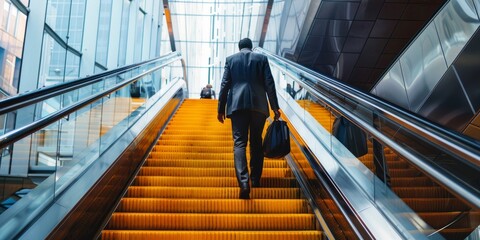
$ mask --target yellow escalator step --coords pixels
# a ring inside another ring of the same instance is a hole
[[[144,166],[161,167],[188,167],[192,168],[196,167],[201,168],[229,168],[234,169],[234,160],[210,160],[202,159],[198,160],[168,159],[148,159]],[[264,160],[264,169],[269,168],[288,168],[286,161],[270,160]]]
[[[235,177],[204,177],[181,177],[181,178],[173,176],[137,176],[133,182],[132,186],[148,186],[183,187],[238,187],[237,181]],[[264,187],[271,188],[278,187],[282,188],[297,187],[296,179],[292,177],[288,178],[273,178],[263,177],[261,180],[261,185]]]
[[[110,229],[149,230],[242,230],[315,230],[315,219],[313,214],[281,214],[283,213],[271,214],[267,213],[261,214],[215,214],[209,213],[205,214],[193,213],[114,213],[107,227]]]
[[[137,175],[142,176],[228,176],[235,177],[235,172],[234,168],[196,168],[174,167],[142,167]],[[267,168],[263,170],[262,177],[279,177],[277,178],[286,177],[292,177],[291,171],[287,168]]]
[[[308,209],[308,204],[306,200],[302,199],[253,199],[249,201],[238,199],[178,199],[156,198],[123,198],[118,207],[117,211],[122,212],[157,212],[180,213],[307,213]]]
[[[153,187],[131,186],[126,193],[126,197],[136,197],[159,198],[201,198],[210,199],[214,198],[233,199],[237,199],[239,196],[239,187],[228,187],[218,188],[214,187],[210,188],[192,187]],[[295,199],[300,198],[300,190],[296,188],[253,188],[249,196],[254,199]]]
[[[174,240],[315,240],[322,239],[322,234],[318,231],[150,231],[128,230],[106,230],[102,232],[102,239],[107,240],[142,240],[151,239]]]
[[[217,122],[215,113],[218,102],[214,100],[200,100],[186,99],[170,121],[121,201],[102,234],[102,239],[143,239],[246,240],[306,240],[321,239],[323,235],[307,201],[303,195],[285,159],[265,159],[260,188],[251,188],[250,200],[239,199],[239,189],[234,168],[231,123],[228,119],[223,125]]]

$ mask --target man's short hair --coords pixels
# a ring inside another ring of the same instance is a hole
[[[253,47],[253,45],[251,39],[247,38],[244,38],[240,40],[238,44],[239,50],[243,49],[244,48],[252,49]]]

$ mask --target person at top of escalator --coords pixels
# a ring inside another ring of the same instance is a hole
[[[211,84],[207,84],[201,91],[200,96],[201,99],[216,99],[215,92],[212,88],[213,86]]]

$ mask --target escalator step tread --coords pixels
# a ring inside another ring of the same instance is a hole
[[[167,199],[160,198],[123,198],[120,203],[117,210],[119,212],[150,212],[154,213],[158,212],[179,213],[308,213],[308,202],[304,199],[252,199],[249,201],[238,199]]]
[[[171,167],[142,167],[137,175],[142,176],[224,176],[228,176],[235,177],[235,168],[193,168]],[[292,174],[289,168],[267,168],[263,170],[262,177],[279,177],[277,178],[286,177],[292,177]]]
[[[210,199],[214,198],[219,199],[237,199],[239,195],[239,187],[220,187],[222,188],[214,187],[207,188],[197,187],[150,187],[132,186],[127,189],[126,197],[135,197],[158,198],[201,198]],[[296,199],[301,198],[301,193],[300,189],[294,188],[253,188],[249,196],[253,199]]]
[[[133,182],[132,186],[154,186],[177,187],[238,187],[238,183],[235,177],[181,177],[181,178],[173,176],[137,176]],[[260,182],[262,187],[271,188],[287,188],[298,187],[296,179],[292,177],[288,178],[273,178],[263,177]]]
[[[322,233],[319,231],[262,231],[190,231],[156,231],[148,230],[150,231],[128,230],[106,230],[102,232],[102,239],[109,240],[140,240],[151,239],[174,240],[184,239],[207,240],[315,240],[322,239]]]
[[[266,213],[258,214],[246,214],[242,213],[232,214],[223,214],[209,213],[205,214],[195,213],[114,213],[110,221],[107,226],[110,229],[149,230],[242,230],[315,230],[315,217],[312,213],[286,214],[279,213],[273,214]]]

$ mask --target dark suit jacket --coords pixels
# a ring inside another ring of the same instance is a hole
[[[251,110],[260,112],[269,117],[268,102],[272,110],[279,109],[274,80],[270,69],[267,57],[263,55],[253,52],[249,49],[244,48],[237,53],[226,58],[226,60],[219,98],[218,113],[225,113],[226,106],[226,116],[229,117],[235,110]],[[268,101],[266,96],[268,94]]]

